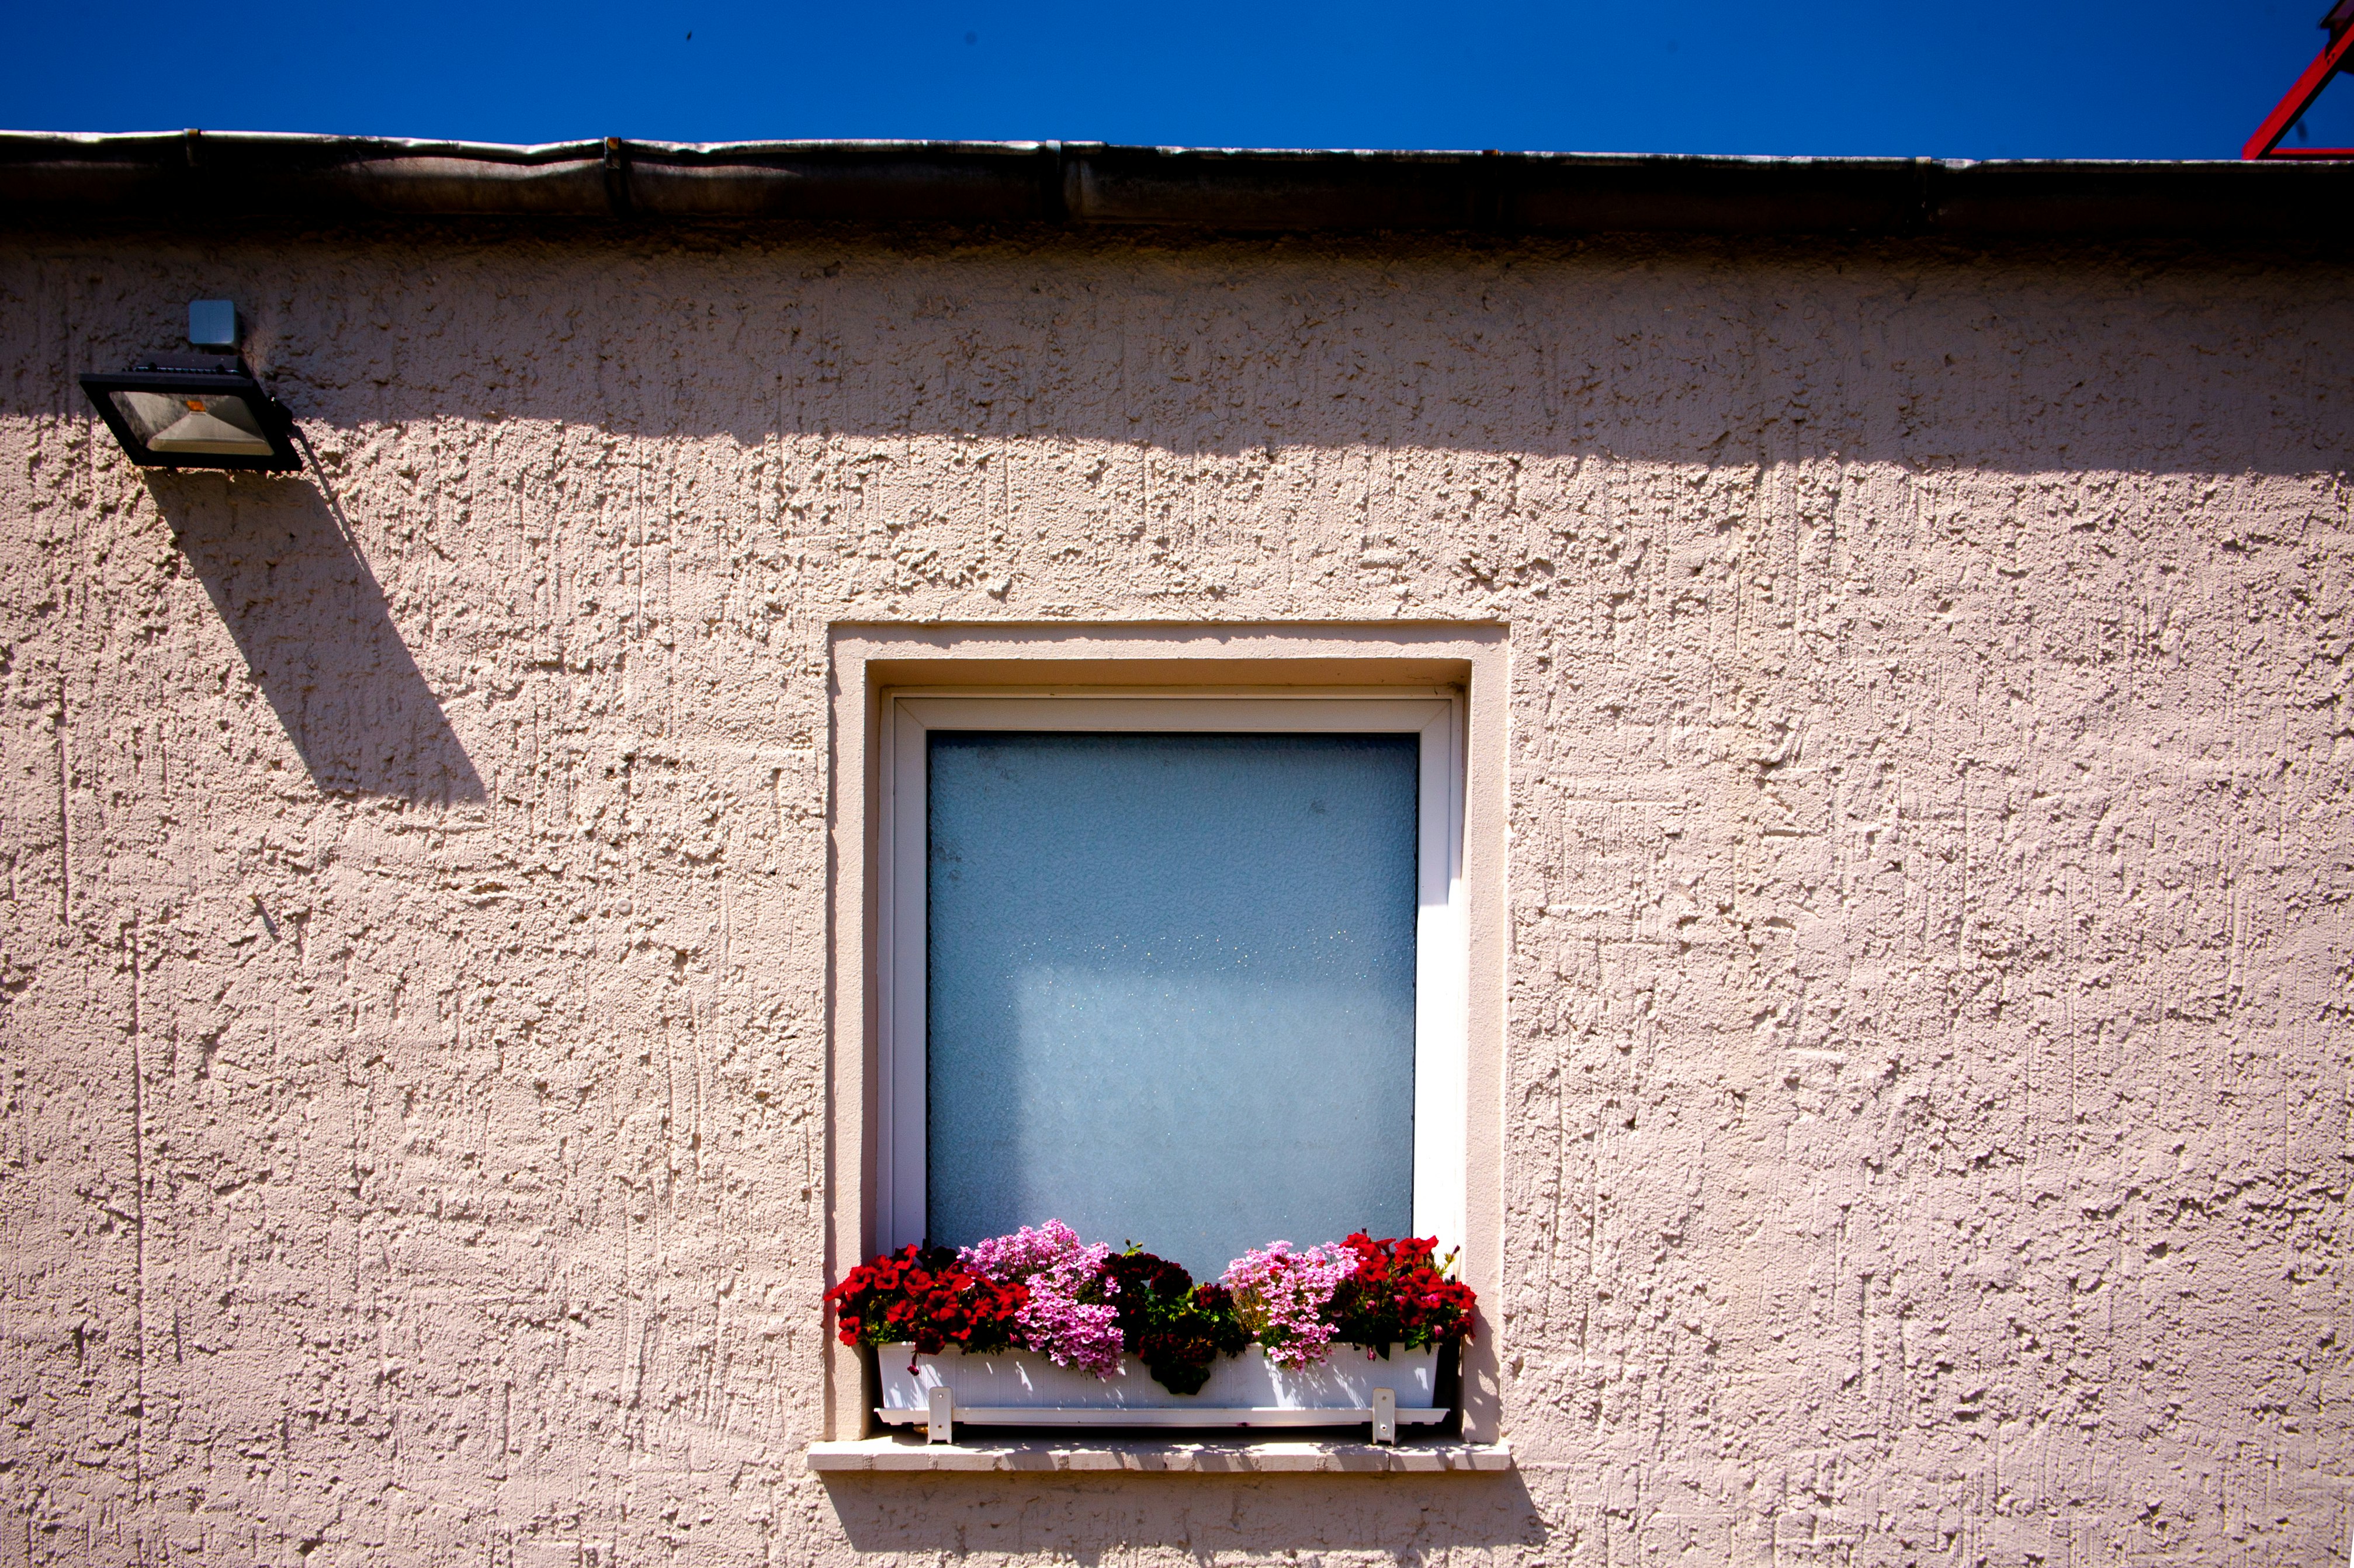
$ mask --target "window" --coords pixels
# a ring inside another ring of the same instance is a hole
[[[1212,1278],[1242,1249],[1281,1236],[1304,1245],[1359,1228],[1461,1239],[1465,1229],[1466,943],[1462,903],[1462,712],[1455,693],[1043,696],[901,691],[885,698],[880,758],[877,1243],[886,1248],[926,1237],[956,1245],[1058,1215],[1092,1240],[1136,1240]]]

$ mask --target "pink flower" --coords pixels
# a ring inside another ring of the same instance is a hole
[[[1120,1370],[1123,1344],[1116,1308],[1106,1301],[1118,1288],[1103,1269],[1111,1249],[1104,1245],[1086,1245],[1065,1223],[1052,1218],[1037,1227],[983,1241],[960,1250],[960,1259],[977,1273],[1000,1283],[1026,1285],[1030,1297],[1018,1314],[1021,1341],[1059,1363],[1108,1378]]]
[[[1338,1286],[1354,1272],[1358,1259],[1343,1246],[1327,1245],[1295,1253],[1287,1241],[1277,1241],[1263,1248],[1250,1251],[1230,1264],[1220,1282],[1234,1293],[1236,1311],[1276,1364],[1297,1371],[1323,1361],[1336,1330],[1323,1315]]]

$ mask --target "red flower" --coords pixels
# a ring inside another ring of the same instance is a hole
[[[1356,1255],[1357,1269],[1336,1289],[1330,1309],[1339,1340],[1382,1351],[1393,1343],[1409,1350],[1469,1340],[1478,1302],[1474,1292],[1445,1273],[1453,1266],[1454,1254],[1435,1263],[1437,1238],[1372,1238],[1362,1232],[1350,1234],[1341,1245]]]
[[[1010,1348],[1018,1313],[1028,1298],[1026,1287],[994,1282],[965,1267],[949,1248],[910,1245],[853,1268],[823,1298],[835,1311],[841,1341],[849,1345],[912,1342],[919,1352],[938,1354],[952,1342],[966,1350],[988,1353]]]

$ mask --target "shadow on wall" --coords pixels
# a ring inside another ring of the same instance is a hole
[[[1422,1560],[1452,1547],[1543,1546],[1546,1527],[1519,1473],[1511,1472],[1420,1476],[1104,1476],[928,1473],[832,1475],[825,1478],[832,1507],[854,1551],[906,1553],[1046,1553],[1088,1566],[1139,1546],[1169,1546],[1207,1562],[1214,1554],[1363,1549]]]
[[[434,287],[421,287],[405,244],[320,249],[252,238],[250,253],[205,252],[317,307],[256,301],[274,358],[314,418],[331,425],[528,420],[578,432],[662,440],[726,433],[748,449],[790,435],[1074,440],[1246,461],[1290,449],[1432,450],[1681,462],[1738,470],[1804,459],[1902,464],[1920,471],[2324,473],[2354,459],[2341,409],[2354,391],[2354,312],[2336,261],[2306,256],[2253,268],[2243,258],[2020,247],[1973,254],[1938,244],[1535,244],[1500,249],[1238,241],[1172,247],[1111,242],[878,244],[870,239],[748,235],[692,251],[660,237],[436,249]]]
[[[323,793],[376,795],[439,804],[482,800],[485,788],[392,620],[385,594],[313,464],[313,473],[284,479],[151,471],[144,476],[154,500],[313,781]]]

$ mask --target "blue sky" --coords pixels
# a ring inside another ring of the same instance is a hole
[[[684,141],[821,137],[1057,139],[1161,143],[1960,156],[2230,157],[2322,43],[2321,0],[1990,0],[1984,4],[1605,5],[1469,0],[1455,5],[1235,3],[1152,6],[926,0],[890,7],[702,0],[502,5],[429,0],[367,5],[81,7],[16,1],[0,78],[0,126],[41,130],[245,129],[380,133],[532,143],[605,134]],[[2354,82],[2342,76],[2311,119],[2314,143],[2354,143]]]

